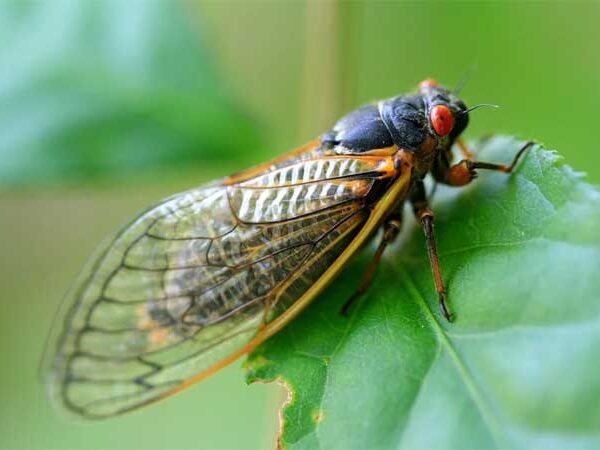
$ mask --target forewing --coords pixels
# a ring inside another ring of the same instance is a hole
[[[55,326],[59,332],[52,345],[56,352],[50,362],[49,389],[53,402],[72,413],[89,418],[105,417],[131,410],[171,394],[215,369],[223,361],[245,349],[263,328],[296,301],[327,268],[356,235],[369,215],[364,200],[375,182],[384,161],[315,157],[269,167],[230,183],[209,185],[174,196],[144,213],[117,236],[91,266],[67,301],[68,309]]]

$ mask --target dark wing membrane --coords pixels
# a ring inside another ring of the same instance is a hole
[[[91,267],[68,299],[68,309],[58,323],[48,381],[51,398],[63,410],[89,418],[105,417],[131,410],[180,390],[187,380],[213,368],[221,361],[244,348],[262,328],[293,304],[324,272],[359,231],[369,215],[364,199],[376,181],[381,159],[363,161],[347,157],[321,157],[272,167],[240,182],[210,185],[176,195],[144,213],[119,234]]]

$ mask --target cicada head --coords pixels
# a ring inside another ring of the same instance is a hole
[[[385,100],[379,103],[379,112],[395,144],[400,148],[413,152],[418,152],[425,147],[430,151],[448,149],[468,125],[468,111],[466,105],[447,89],[439,85],[431,79],[427,79],[419,85],[419,91],[413,95],[402,95]]]
[[[429,131],[433,135],[440,141],[446,141],[450,144],[464,131],[468,124],[468,110],[464,102],[447,89],[441,86],[434,80],[430,79],[426,79],[419,84],[419,92],[423,99],[423,106]]]

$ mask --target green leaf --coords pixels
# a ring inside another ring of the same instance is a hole
[[[283,428],[279,439],[283,448],[407,448],[599,448],[600,442],[600,194],[587,184],[554,153],[535,146],[513,175],[481,171],[478,179],[465,189],[444,189],[434,202],[437,235],[443,273],[456,322],[449,324],[440,316],[421,232],[412,219],[407,221],[402,241],[388,249],[371,288],[347,320],[337,313],[353,290],[373,251],[364,250],[328,289],[314,301],[301,316],[249,356],[247,380],[279,380],[287,385],[292,398],[283,410]],[[477,158],[486,161],[508,162],[523,143],[504,136],[484,141]]]
[[[137,171],[204,166],[208,162],[232,160],[258,144],[258,135],[250,121],[233,106],[219,83],[201,40],[202,32],[196,6],[188,2],[151,2],[142,0],[90,2],[59,0],[51,2],[13,1],[0,3],[0,108],[0,184],[5,186],[50,184],[85,180],[91,177],[129,176]]]

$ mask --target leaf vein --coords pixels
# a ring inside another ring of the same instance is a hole
[[[402,270],[406,276],[407,282],[407,286],[412,293],[414,298],[418,300],[419,305],[423,311],[431,327],[437,336],[441,346],[445,348],[454,364],[459,375],[483,419],[487,423],[490,434],[497,448],[511,448],[510,443],[503,437],[507,434],[502,432],[498,417],[493,411],[491,399],[489,399],[478,385],[456,349],[446,334],[426,301],[419,291],[411,275],[407,269]],[[399,271],[395,266],[393,270]]]

